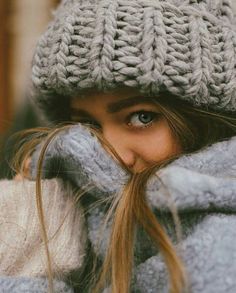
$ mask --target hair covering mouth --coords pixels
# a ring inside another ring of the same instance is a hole
[[[128,1],[120,0],[64,0],[58,7],[54,14],[54,18],[38,42],[32,64],[33,97],[50,121],[67,119],[69,112],[69,97],[74,96],[89,89],[95,89],[102,91],[111,90],[121,86],[126,86],[138,89],[145,95],[157,95],[164,91],[190,103],[195,106],[225,112],[236,112],[236,23],[230,0],[132,0]]]

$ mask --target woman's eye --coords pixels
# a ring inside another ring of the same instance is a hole
[[[129,116],[128,123],[129,126],[137,127],[141,127],[140,128],[149,126],[157,117],[159,114],[154,112],[146,111],[138,111],[140,112],[133,113]]]

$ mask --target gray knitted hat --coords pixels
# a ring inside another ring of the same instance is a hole
[[[68,118],[69,98],[92,88],[102,91],[106,91],[123,85],[140,89],[141,93],[150,96],[157,95],[164,91],[168,92],[196,106],[227,112],[236,112],[236,24],[230,0],[102,0],[64,0],[55,12],[54,19],[38,43],[34,57],[32,70],[33,92],[33,97],[44,111],[49,120],[62,120]]]

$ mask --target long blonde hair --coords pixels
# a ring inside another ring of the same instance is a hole
[[[187,276],[184,264],[176,248],[162,226],[159,223],[157,218],[148,204],[146,200],[145,191],[146,184],[151,175],[156,173],[157,170],[165,166],[178,157],[174,156],[137,174],[132,174],[129,181],[121,193],[114,200],[108,213],[109,217],[112,217],[113,223],[109,246],[107,250],[106,256],[101,270],[94,275],[91,281],[92,291],[95,293],[99,292],[106,286],[111,286],[111,293],[129,293],[132,275],[135,235],[138,226],[142,227],[152,240],[163,256],[169,275],[170,286],[169,292],[174,293],[180,293],[187,288]],[[225,115],[215,112],[195,108],[168,95],[157,99],[153,99],[168,122],[173,133],[182,145],[183,153],[188,153],[196,151],[215,142],[229,138],[236,134],[236,119],[230,114]],[[53,129],[45,128],[27,131],[26,135],[34,133],[34,139],[27,137],[14,160],[14,168],[18,171],[23,171],[24,160],[29,156],[37,144],[44,139],[45,142],[38,163],[38,170],[36,182],[36,189],[37,203],[40,221],[42,229],[42,236],[45,246],[48,262],[49,289],[52,293],[52,281],[53,277],[47,236],[42,207],[41,188],[41,170],[43,159],[49,144],[56,135],[60,134],[60,131],[71,125],[57,127]],[[114,150],[97,130],[91,129],[98,137],[103,145],[106,145],[114,155],[120,162],[122,167],[129,171]],[[172,214],[176,227],[177,239],[181,238],[181,228],[177,213],[174,207],[170,211]]]

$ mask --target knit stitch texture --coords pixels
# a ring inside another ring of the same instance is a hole
[[[196,106],[229,112],[236,111],[236,31],[235,18],[230,0],[135,0],[126,1],[122,0],[64,0],[54,14],[54,19],[38,43],[33,61],[32,74],[32,79],[34,87],[33,96],[50,120],[59,120],[68,119],[68,109],[69,97],[76,96],[90,88],[107,91],[123,85],[139,89],[143,94],[153,96],[158,95],[163,91],[167,91]]]

